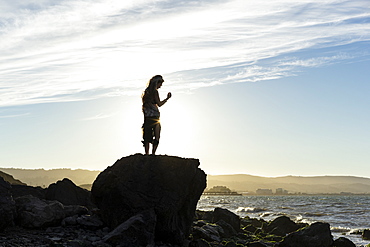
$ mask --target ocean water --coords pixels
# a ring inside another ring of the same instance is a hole
[[[197,209],[206,211],[210,211],[217,207],[225,208],[235,213],[241,217],[247,216],[262,219],[268,221],[272,220],[282,215],[288,216],[292,220],[296,222],[314,223],[315,222],[325,222],[330,224],[333,237],[336,239],[342,236],[349,239],[360,247],[368,245],[370,241],[362,240],[361,235],[355,235],[350,233],[357,230],[366,229],[370,229],[370,196],[338,196],[332,195],[308,196],[289,195],[285,196],[202,196],[197,205]]]

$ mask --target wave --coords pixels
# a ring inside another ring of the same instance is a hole
[[[351,231],[351,229],[347,227],[342,227],[338,226],[340,227],[332,227],[330,228],[332,232],[342,233],[346,233]]]
[[[250,213],[256,213],[266,211],[268,210],[264,208],[260,208],[256,207],[257,208],[251,207],[240,207],[235,211],[241,213],[241,212]]]
[[[310,212],[305,212],[304,215],[310,217],[316,217],[327,216],[331,214],[324,213]]]

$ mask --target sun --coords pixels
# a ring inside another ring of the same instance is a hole
[[[172,98],[167,103],[160,108],[161,114],[161,125],[162,129],[161,133],[160,144],[158,150],[158,154],[165,154],[179,156],[191,156],[194,150],[194,142],[198,133],[194,116],[189,104],[185,104],[182,100],[183,99],[174,97]]]

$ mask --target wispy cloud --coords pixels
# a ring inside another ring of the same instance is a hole
[[[113,114],[98,114],[90,117],[82,118],[81,121],[87,121],[98,120],[108,118],[113,116],[117,114],[115,113],[111,113]]]
[[[354,59],[363,51],[367,50],[370,40],[370,7],[367,0],[343,1],[298,1],[288,0],[251,2],[240,0],[219,1],[215,0],[193,1],[170,1],[152,0],[130,1],[108,0],[93,1],[79,0],[47,1],[39,0],[27,1],[26,6],[17,1],[5,0],[0,9],[0,106],[71,100],[82,100],[111,95],[137,93],[142,90],[143,84],[154,74],[165,74],[170,86],[177,90],[185,90],[225,83],[266,80],[294,75],[299,68],[324,66],[332,63]],[[356,54],[349,47],[354,44],[362,44]]]
[[[7,110],[1,110],[0,113],[0,119],[16,118],[21,117],[27,116],[31,114],[28,112],[20,112],[12,110],[13,111]]]

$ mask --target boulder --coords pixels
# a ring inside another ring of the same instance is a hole
[[[317,222],[301,230],[292,233],[285,237],[283,241],[280,243],[279,247],[295,247],[299,246],[302,247],[328,247],[332,245],[333,239],[330,230],[330,224],[326,223]]]
[[[45,199],[45,189],[44,189],[40,187],[36,187],[24,185],[12,185],[12,192],[13,198],[21,197],[22,196],[31,195],[40,199]]]
[[[241,221],[241,226],[248,226],[250,225],[256,228],[260,228],[261,227],[265,224],[267,224],[267,222],[265,220],[261,219],[251,218],[247,216],[247,217],[242,218]]]
[[[104,224],[103,223],[97,215],[80,215],[76,220],[77,224],[85,228],[94,229],[98,229],[102,227],[103,227]]]
[[[285,216],[280,216],[269,223],[266,228],[265,231],[271,234],[281,236],[285,236],[290,233],[298,230],[300,227],[299,225],[292,221],[289,217]]]
[[[69,217],[72,216],[77,215],[79,216],[84,215],[89,213],[89,211],[86,207],[77,205],[64,205],[63,204],[64,208],[65,217]]]
[[[31,195],[25,196],[16,198],[16,204],[18,216],[17,220],[20,225],[27,228],[38,228],[53,225],[59,224],[65,216],[64,206],[58,201],[48,201],[40,199]]]
[[[70,180],[65,178],[61,181],[57,181],[56,183],[50,184],[46,190],[46,194],[45,198],[48,200],[56,200],[60,202],[64,205],[77,205],[84,206],[90,209],[95,207],[91,200],[90,192],[87,190],[77,186]]]
[[[199,239],[197,240],[192,241],[189,243],[189,247],[211,247],[209,243],[203,239]]]
[[[229,238],[233,236],[236,236],[238,233],[232,226],[223,220],[219,220],[218,222],[217,220],[217,225],[219,225],[223,230],[223,234],[220,236],[224,238]]]
[[[221,220],[227,223],[233,228],[235,232],[239,232],[241,224],[240,217],[234,213],[226,209],[220,208],[215,208],[213,213],[213,217],[212,222],[216,223]]]
[[[199,199],[206,186],[206,174],[198,168],[200,160],[175,157],[171,156],[145,156],[140,154],[136,154],[120,159],[112,166],[100,173],[94,182],[91,191],[93,200],[99,209],[103,221],[112,228],[116,227],[132,217],[143,211],[153,209],[156,215],[157,219],[155,230],[155,236],[156,240],[166,243],[181,245],[189,234],[195,213],[196,206]]]
[[[356,247],[356,246],[353,242],[348,239],[344,237],[339,237],[341,238],[336,239],[333,244],[333,247]]]
[[[207,224],[200,227],[196,227],[198,226],[193,227],[193,230],[192,235],[194,240],[200,239],[204,239],[207,241],[213,241],[220,242],[221,240],[221,235],[223,235],[224,234],[223,229],[219,226],[215,224]]]
[[[369,229],[365,229],[362,233],[362,238],[365,240],[370,240],[370,230]]]
[[[156,219],[156,215],[153,209],[145,211],[133,216],[109,233],[103,238],[103,242],[107,243],[113,246],[128,247],[143,247],[141,246],[150,247],[155,247],[155,233]]]
[[[4,230],[6,227],[15,225],[14,224],[14,220],[16,216],[16,209],[15,202],[11,194],[11,185],[7,182],[1,177],[0,178],[0,231]]]

